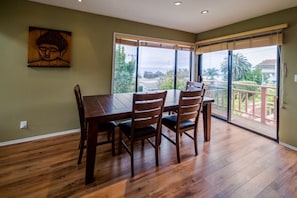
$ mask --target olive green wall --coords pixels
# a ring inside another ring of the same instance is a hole
[[[114,32],[124,33],[168,39],[190,42],[195,42],[195,34],[194,34],[122,20],[75,11],[21,0],[5,0],[0,2],[0,91],[1,95],[0,110],[0,142],[19,139],[34,136],[75,129],[79,128],[79,124],[73,88],[76,83],[80,84],[84,95],[109,93],[111,89],[113,38]],[[68,31],[72,32],[72,47],[71,68],[27,68],[28,44],[28,27],[30,26]],[[19,124],[21,120],[28,120],[28,129],[19,129]]]
[[[196,41],[223,36],[264,27],[286,23],[290,26],[284,31],[284,44],[281,48],[281,94],[280,98],[281,104],[280,112],[279,137],[280,142],[290,145],[297,148],[297,84],[294,80],[294,75],[297,74],[297,7],[293,8],[256,18],[245,21],[220,28],[198,34],[196,36]],[[287,74],[284,78],[283,67],[286,62],[287,68]]]

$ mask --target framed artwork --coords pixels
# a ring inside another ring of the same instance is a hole
[[[70,67],[71,49],[71,32],[56,30],[48,29],[33,27],[29,27],[28,53],[28,67]]]

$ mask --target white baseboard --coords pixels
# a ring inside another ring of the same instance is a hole
[[[74,133],[80,132],[80,129],[71,129],[73,130],[61,131],[63,132],[58,132],[42,135],[31,137],[20,139],[3,142],[0,142],[0,147],[3,146],[11,145],[21,143],[28,142],[30,141],[42,139],[52,137],[63,135]]]
[[[295,151],[297,151],[297,147],[295,147],[291,145],[281,142],[279,142],[279,144],[286,147]]]

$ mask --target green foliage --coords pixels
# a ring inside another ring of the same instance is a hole
[[[179,69],[177,72],[178,79],[179,78],[189,78],[190,73],[189,69]]]
[[[255,69],[250,71],[247,75],[245,79],[245,80],[249,81],[253,81],[257,83],[259,85],[261,85],[263,81],[264,82],[267,81],[269,77],[267,74],[264,74],[262,77],[262,70],[261,68],[257,68]],[[263,76],[263,80],[262,78]]]
[[[127,62],[125,62],[126,55],[124,49],[124,47],[119,45],[117,49],[116,50],[115,69],[114,86],[114,93],[134,92],[134,87],[135,81],[133,77],[133,75],[135,71],[135,60],[132,59],[131,61]]]
[[[219,69],[213,68],[207,68],[207,70],[204,70],[203,73],[204,76],[208,76],[205,78],[208,80],[214,80],[215,78],[214,77],[218,75],[219,75],[218,70]]]
[[[159,88],[163,90],[173,89],[174,87],[174,72],[175,71],[171,70],[167,72],[165,78],[161,78],[159,82]],[[185,80],[189,75],[189,71],[185,69],[183,70],[179,70],[178,73],[179,78],[177,78],[177,89],[182,90],[184,90],[186,85],[186,80]]]
[[[246,78],[251,71],[252,64],[248,61],[246,57],[239,53],[237,53],[232,55],[232,79],[233,81],[246,80]],[[221,65],[221,71],[224,75],[224,80],[227,80],[228,76],[227,77],[228,71],[228,58],[225,58]]]
[[[170,78],[166,77],[166,78],[161,80],[160,83],[160,89],[165,90],[172,89],[175,87],[173,87],[174,85],[173,78]],[[185,90],[186,82],[185,80],[177,79],[177,89],[181,90]]]

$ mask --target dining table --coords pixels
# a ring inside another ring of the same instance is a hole
[[[131,118],[133,98],[133,93],[112,93],[114,94],[97,95],[93,95],[83,96],[84,109],[86,122],[88,123],[87,138],[87,148],[85,176],[85,184],[91,184],[94,180],[94,171],[96,154],[97,136],[97,128],[98,124],[106,122],[111,121],[123,120]],[[204,133],[204,141],[210,141],[211,125],[211,105],[214,101],[214,98],[204,97],[203,102],[202,112]],[[169,112],[176,111],[178,107],[180,91],[181,90],[174,89],[170,90],[167,90],[167,94],[164,106],[164,112]]]

